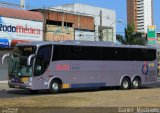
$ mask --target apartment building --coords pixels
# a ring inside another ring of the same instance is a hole
[[[130,24],[134,24],[135,30],[137,32],[147,33],[147,26],[152,25],[153,25],[153,0],[127,0],[127,23]]]

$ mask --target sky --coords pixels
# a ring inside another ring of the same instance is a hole
[[[64,4],[76,3],[80,3],[94,6],[99,7],[101,7],[114,10],[116,11],[116,20],[122,20],[122,22],[120,23],[116,23],[117,29],[117,33],[120,34],[124,33],[124,28],[126,27],[127,23],[127,11],[126,0],[26,0],[26,6],[28,6],[32,9],[37,8],[42,8],[51,7]],[[155,24],[157,28],[157,32],[160,32],[160,0],[153,0],[154,2],[153,8],[154,10],[154,26]],[[0,2],[4,2],[16,4],[20,4],[20,0],[0,0]]]

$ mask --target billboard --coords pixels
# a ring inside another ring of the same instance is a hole
[[[50,41],[54,41],[69,40],[74,40],[74,28],[70,27],[65,27],[53,25],[47,25],[47,27],[46,31],[47,31],[45,35],[45,40]]]
[[[95,32],[83,30],[75,30],[75,40],[79,40],[88,41],[95,41],[96,40],[95,37]]]
[[[12,40],[31,40],[42,41],[43,39],[43,22],[34,21],[30,20],[25,20],[12,18],[0,17],[0,39],[4,38],[9,40],[9,42],[10,44]]]
[[[148,44],[152,45],[156,44],[157,37],[156,34],[156,26],[152,25],[150,26],[148,26],[147,29],[147,36]]]

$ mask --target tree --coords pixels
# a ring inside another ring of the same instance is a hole
[[[121,44],[125,44],[125,40],[123,36],[119,34],[118,35],[117,33],[116,38]]]
[[[122,35],[117,35],[117,37],[116,37],[119,42],[123,44],[136,45],[145,45],[146,43],[146,38],[142,36],[144,35],[140,32],[134,32],[134,25],[127,25],[127,28],[125,28],[125,37],[121,36]]]

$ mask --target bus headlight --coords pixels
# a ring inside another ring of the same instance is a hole
[[[26,84],[26,88],[29,88],[30,89],[32,85],[31,81],[30,83]]]
[[[32,85],[31,81],[28,85],[31,86],[32,86]]]

